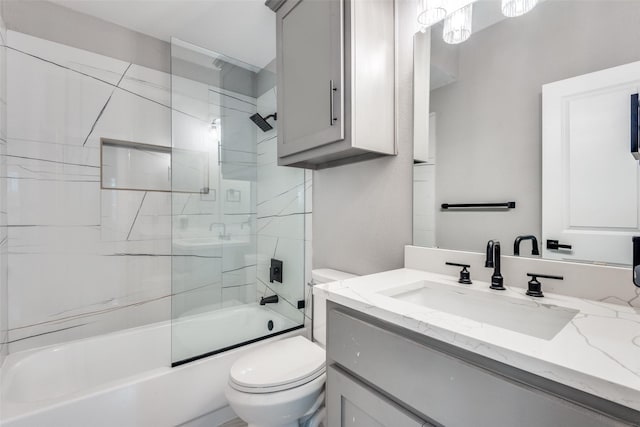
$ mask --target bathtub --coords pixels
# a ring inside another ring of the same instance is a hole
[[[231,365],[241,355],[268,342],[301,333],[294,322],[258,303],[221,309],[217,311],[186,316],[174,322],[173,329],[174,360],[184,359],[198,352],[202,353],[231,346],[240,341],[249,341],[258,336],[280,334],[267,339],[239,347],[172,368],[172,324],[168,321],[48,347],[10,354],[2,367],[0,422],[5,427],[39,427],[52,426],[77,427],[176,426],[217,411],[224,411],[227,406],[224,390]]]

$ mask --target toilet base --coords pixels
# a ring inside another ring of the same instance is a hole
[[[269,393],[248,393],[239,391],[228,385],[225,392],[229,404],[239,418],[247,422],[249,427],[299,427],[302,418],[308,419],[324,401],[324,384],[326,380],[326,373],[325,373],[306,384],[287,390]]]

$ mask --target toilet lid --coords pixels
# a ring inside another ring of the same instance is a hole
[[[238,359],[233,365],[230,372],[230,385],[237,390],[257,393],[278,391],[292,388],[308,382],[323,374],[325,370],[325,352],[322,348],[303,337],[297,336],[265,345]]]

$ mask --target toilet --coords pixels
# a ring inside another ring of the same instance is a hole
[[[325,349],[301,336],[296,336],[267,344],[238,359],[231,368],[225,393],[229,404],[239,418],[248,423],[248,427],[318,427],[323,420],[325,414],[324,405],[326,373],[325,360]],[[322,275],[313,275],[315,283],[329,282],[355,276],[336,271],[333,275],[330,270],[324,269]]]

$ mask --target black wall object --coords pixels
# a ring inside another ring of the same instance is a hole
[[[270,275],[270,282],[272,283],[275,281],[281,283],[282,283],[283,265],[283,261],[271,258]]]
[[[633,250],[633,283],[638,287],[640,287],[640,236],[632,236]]]
[[[549,250],[570,250],[572,249],[572,245],[559,243],[559,241],[558,240],[554,240],[548,239],[546,242],[546,248]]]
[[[639,95],[634,93],[631,97],[631,109],[630,113],[631,131],[631,145],[630,149],[632,154],[636,160],[640,160],[640,146],[639,148],[640,140],[640,125],[639,121],[640,111]]]
[[[516,205],[515,200],[510,202],[496,203],[471,203],[453,204],[445,203],[441,204],[441,209],[445,210],[452,209],[461,209],[465,208],[478,209],[482,209],[486,208],[491,209],[499,208],[504,209],[515,209]]]

